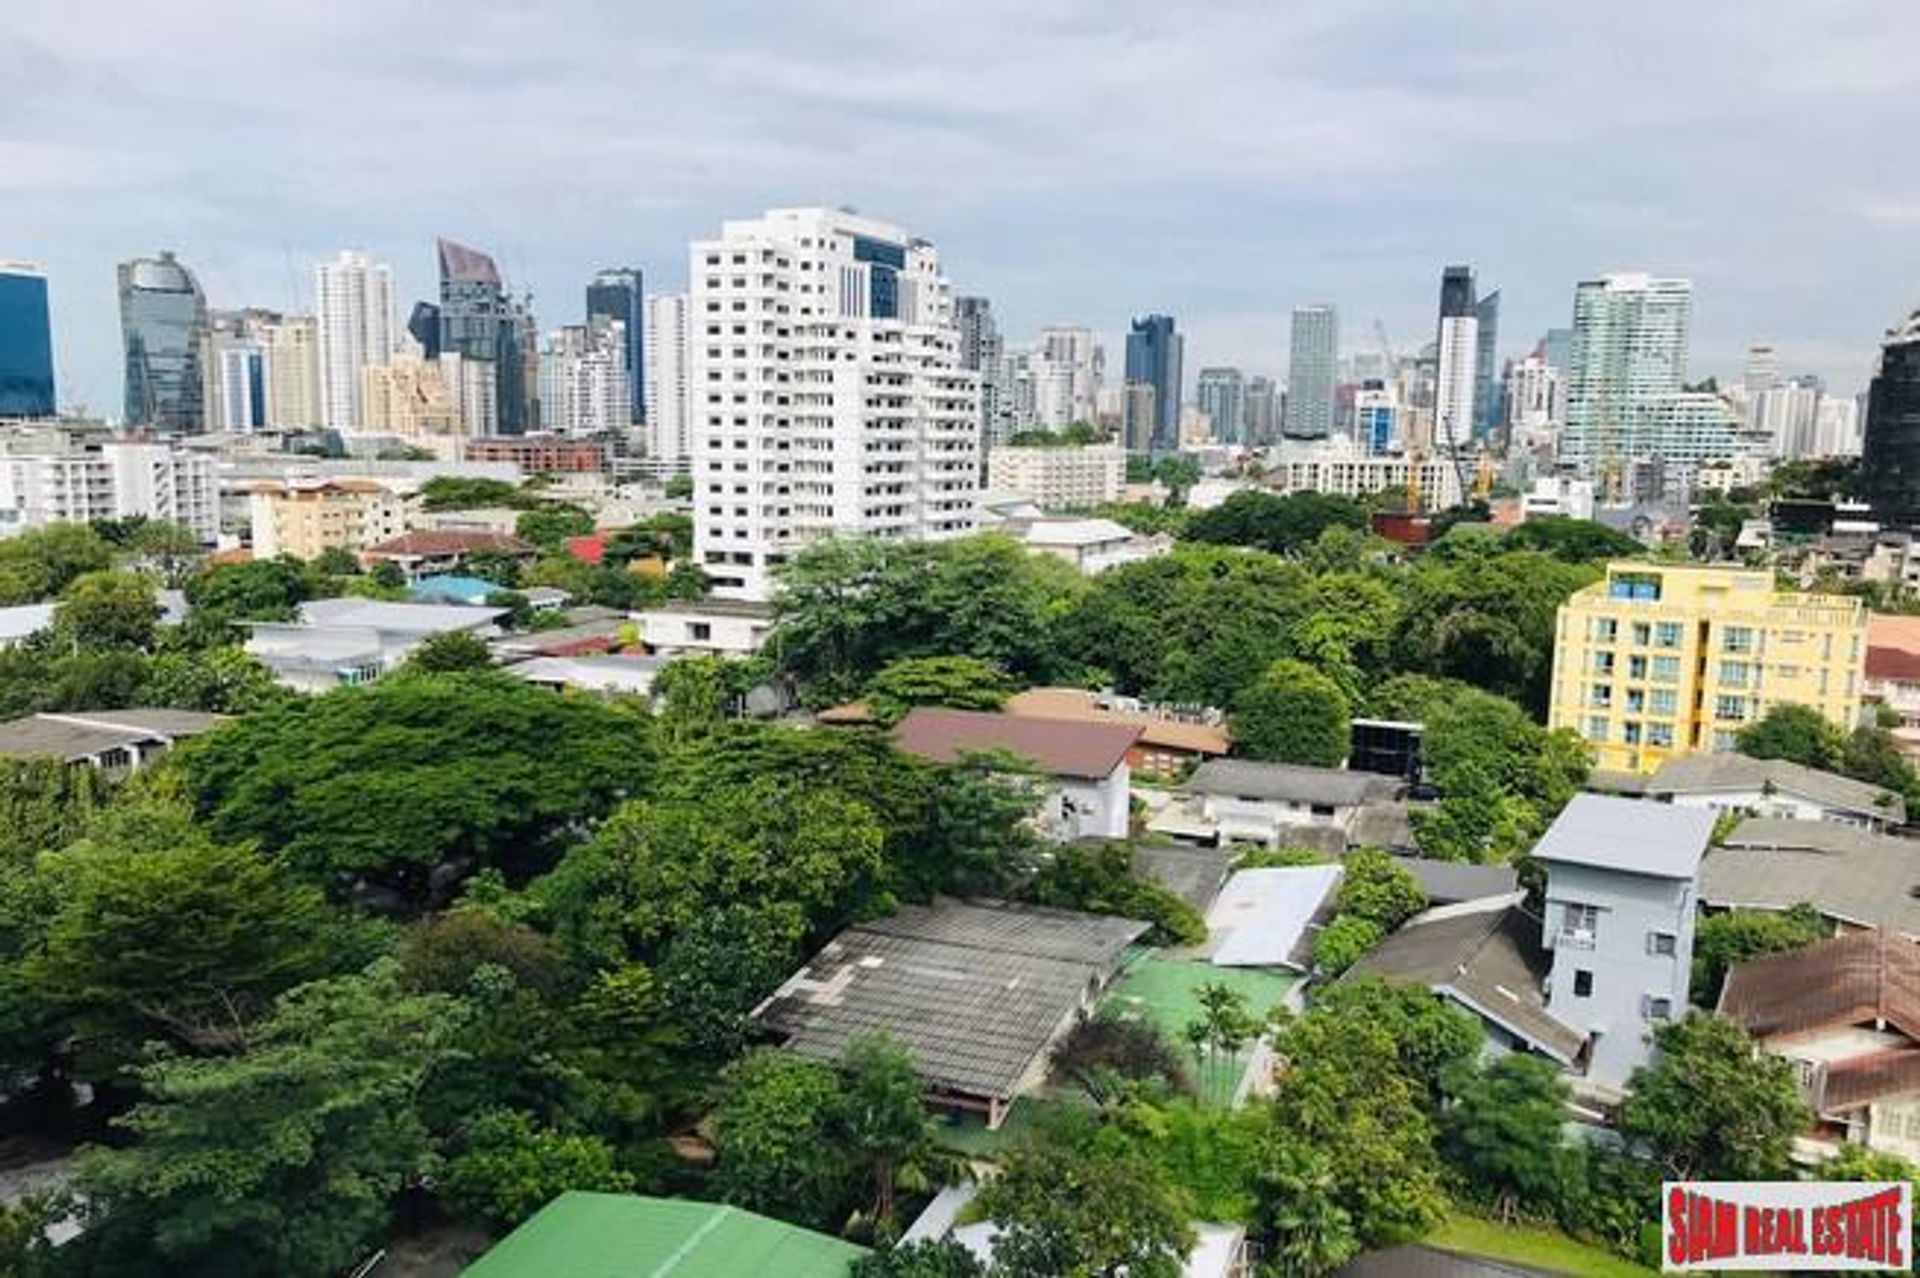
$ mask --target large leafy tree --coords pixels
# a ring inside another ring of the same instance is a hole
[[[1601,562],[1609,559],[1638,557],[1644,548],[1630,535],[1593,521],[1561,516],[1531,518],[1509,530],[1502,539],[1503,548],[1514,550],[1532,550],[1544,552],[1564,561],[1575,563]]]
[[[728,1071],[721,1102],[713,1117],[716,1158],[711,1185],[721,1200],[812,1227],[836,1227],[852,1183],[852,1167],[837,1132],[844,1106],[841,1080],[832,1067],[779,1051],[762,1051],[743,1058]]]
[[[1794,703],[1772,706],[1762,718],[1740,730],[1736,738],[1736,746],[1740,753],[1762,759],[1780,759],[1827,771],[1839,770],[1847,743],[1843,733],[1814,708]]]
[[[558,549],[567,537],[588,535],[595,530],[592,513],[579,506],[568,503],[555,502],[542,504],[519,515],[515,530],[518,536],[549,551]]]
[[[1356,916],[1374,923],[1384,932],[1389,932],[1428,906],[1426,894],[1412,874],[1385,852],[1376,848],[1361,848],[1350,853],[1342,860],[1343,874],[1334,900],[1337,914]]]
[[[526,878],[550,867],[583,826],[638,790],[649,772],[650,732],[644,716],[591,699],[558,697],[506,675],[475,673],[391,680],[269,707],[181,751],[191,795],[217,838],[252,841],[342,893],[364,884],[396,894],[396,903],[416,908],[443,894],[472,870],[497,866],[511,878]]]
[[[1206,924],[1192,905],[1171,891],[1133,872],[1131,846],[1120,842],[1083,842],[1061,847],[1025,888],[1024,897],[1036,904],[1147,921],[1155,926],[1146,939],[1153,944],[1195,944],[1206,939]]]
[[[1231,723],[1236,749],[1249,758],[1336,768],[1344,761],[1350,744],[1350,705],[1337,683],[1306,663],[1285,658],[1274,663],[1257,681],[1242,691],[1235,703]]]
[[[927,705],[976,710],[997,710],[1013,689],[1001,670],[976,658],[963,656],[907,657],[893,661],[876,673],[862,693],[870,712],[883,724],[893,724],[915,706]]]
[[[1778,1178],[1788,1172],[1791,1141],[1811,1117],[1800,1100],[1792,1065],[1759,1049],[1738,1025],[1711,1014],[1692,1012],[1682,1019],[1659,1027],[1654,1033],[1655,1063],[1635,1070],[1619,1120],[1621,1134],[1660,1163],[1672,1179],[1746,1180]]]
[[[855,1261],[850,1272],[851,1278],[986,1278],[987,1270],[966,1246],[950,1237],[932,1241],[920,1241],[868,1254]]]
[[[99,571],[82,575],[65,586],[55,612],[55,631],[61,641],[81,648],[145,650],[151,648],[156,637],[160,611],[153,579],[139,574],[119,571]]]
[[[269,670],[238,645],[191,648],[164,645],[149,664],[142,699],[152,705],[214,713],[243,714],[287,698],[290,694],[277,683]]]
[[[30,529],[0,541],[0,606],[34,602],[55,596],[81,575],[108,569],[112,559],[112,546],[92,529],[82,524],[56,523],[37,529]]]
[[[443,1197],[465,1215],[493,1225],[510,1227],[521,1222],[559,1194],[570,1189],[622,1193],[635,1187],[633,1176],[617,1167],[613,1148],[594,1134],[565,1133],[542,1125],[520,1111],[493,1109],[476,1116],[463,1133],[461,1151],[449,1161],[441,1190]]]
[[[1554,1065],[1539,1058],[1513,1052],[1480,1069],[1459,1069],[1448,1081],[1452,1101],[1442,1114],[1442,1148],[1450,1166],[1463,1174],[1503,1220],[1511,1221],[1522,1213],[1549,1214],[1569,1170],[1562,1136],[1569,1086]]]
[[[876,1229],[889,1234],[897,1228],[898,1191],[925,1193],[935,1185],[934,1174],[941,1162],[935,1151],[935,1129],[924,1103],[925,1090],[908,1051],[882,1035],[863,1035],[849,1042],[842,1060],[844,1080],[839,1129],[866,1202],[863,1211]]]
[[[435,1166],[431,1137],[416,1113],[416,1100],[434,1065],[451,1049],[458,1006],[442,996],[405,994],[391,964],[290,991],[240,1055],[210,1058],[166,1057],[141,1071],[146,1100],[120,1121],[131,1143],[124,1148],[88,1150],[80,1159],[77,1186],[83,1196],[86,1232],[70,1246],[99,1274],[214,1273],[241,1278],[317,1278],[342,1272],[378,1244],[391,1218],[394,1198]]]
[[[1186,526],[1186,536],[1193,541],[1249,547],[1284,555],[1299,553],[1315,542],[1329,528],[1343,528],[1358,531],[1368,527],[1368,512],[1360,502],[1341,496],[1302,491],[1282,495],[1249,488],[1233,494],[1217,507],[1193,514]]]
[[[1057,1142],[1045,1142],[1009,1156],[1001,1174],[984,1188],[979,1199],[980,1211],[1000,1229],[994,1243],[994,1273],[1002,1278],[1120,1278],[1179,1278],[1194,1243],[1188,1202],[1155,1160],[1140,1152],[1095,1153]]]

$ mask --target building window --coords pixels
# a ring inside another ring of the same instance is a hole
[[[1579,903],[1566,903],[1563,908],[1563,933],[1591,938],[1596,934],[1599,915],[1599,910],[1597,906]]]
[[[1651,638],[1651,624],[1646,622],[1636,622],[1632,624],[1632,643],[1636,646],[1647,646]]]
[[[1729,653],[1745,654],[1754,651],[1754,632],[1751,627],[1737,626],[1728,626],[1723,633],[1723,650]]]
[[[1614,654],[1607,652],[1596,652],[1592,654],[1593,660],[1593,669],[1596,673],[1609,675],[1613,673],[1615,661]]]
[[[1665,748],[1671,748],[1674,741],[1673,727],[1669,724],[1657,723],[1650,723],[1647,728],[1647,744],[1654,747]]]
[[[712,627],[710,623],[702,622],[690,622],[688,628],[690,640],[698,642],[711,640],[712,635]]]
[[[1585,735],[1588,740],[1597,743],[1604,743],[1608,740],[1609,730],[1609,722],[1605,717],[1597,716],[1590,716],[1587,720],[1587,725]]]
[[[1609,708],[1611,704],[1611,694],[1612,688],[1610,684],[1594,684],[1590,686],[1589,705],[1599,708]]]
[[[1653,931],[1648,933],[1647,943],[1649,954],[1665,956],[1675,955],[1677,951],[1677,937],[1671,933]]]
[[[1751,664],[1743,661],[1723,661],[1719,663],[1718,677],[1721,684],[1733,687],[1747,687],[1751,677]]]
[[[1656,623],[1655,630],[1655,645],[1664,648],[1676,648],[1680,646],[1683,632],[1681,624],[1677,622],[1665,621]]]
[[[1628,721],[1623,724],[1623,742],[1628,745],[1637,745],[1641,743],[1642,731],[1642,724],[1637,721]]]
[[[1652,712],[1657,715],[1671,716],[1677,712],[1677,693],[1670,689],[1655,689],[1651,695],[1650,703]]]
[[[1628,678],[1635,680],[1645,680],[1648,672],[1648,660],[1645,656],[1633,655],[1628,658]]]
[[[1650,1021],[1666,1021],[1671,1019],[1672,1011],[1672,1003],[1671,998],[1648,996],[1643,999],[1642,1015],[1644,1019]]]
[[[1626,697],[1626,709],[1629,713],[1638,714],[1644,712],[1646,704],[1646,692],[1640,689],[1633,688],[1628,690]]]
[[[1678,681],[1680,672],[1679,658],[1667,656],[1654,657],[1651,664],[1651,675],[1653,682],[1674,683]]]
[[[1591,997],[1593,990],[1593,974],[1591,970],[1577,969],[1574,974],[1574,997],[1584,998]]]
[[[1748,699],[1742,696],[1728,695],[1718,695],[1715,700],[1715,717],[1720,720],[1733,721],[1744,721],[1748,714]]]

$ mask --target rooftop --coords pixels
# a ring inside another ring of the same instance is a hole
[[[495,583],[475,576],[456,574],[439,574],[420,578],[409,587],[410,598],[416,602],[484,602],[489,595],[501,592],[503,588]]]
[[[1344,869],[1336,864],[1239,870],[1230,877],[1205,917],[1211,936],[1208,956],[1216,966],[1289,967],[1300,971],[1310,967],[1314,926],[1327,910]]]
[[[1235,849],[1205,848],[1179,844],[1136,844],[1132,851],[1131,861],[1134,873],[1159,885],[1205,913],[1218,895],[1239,852]]]
[[[0,723],[0,757],[53,757],[77,763],[103,751],[149,743],[164,744],[211,730],[224,721],[222,716],[170,709],[129,709],[125,710],[35,715]]]
[[[1432,905],[1438,906],[1510,894],[1517,889],[1517,873],[1510,866],[1441,861],[1419,857],[1395,856],[1392,861],[1413,875]]]
[[[391,602],[352,597],[308,601],[299,607],[301,621],[311,627],[354,627],[405,634],[431,634],[484,627],[509,610],[479,606]]]
[[[516,555],[533,553],[534,546],[511,534],[481,530],[413,530],[412,531],[365,548],[363,554],[370,557],[393,557],[397,558],[456,555],[485,552]]]
[[[463,1271],[463,1278],[712,1278],[757,1278],[778,1272],[784,1278],[846,1278],[854,1261],[866,1252],[856,1245],[729,1206],[695,1201],[569,1190],[556,1198]]]
[[[1421,984],[1457,1001],[1564,1064],[1576,1060],[1586,1037],[1547,1012],[1543,990],[1551,958],[1539,945],[1540,924],[1521,911],[1517,894],[1431,910],[1409,921],[1357,961],[1342,980],[1378,977],[1392,982]]]
[[[1920,938],[1920,843],[1831,822],[1752,817],[1736,827],[1704,858],[1699,875],[1700,902],[1715,907],[1785,910],[1802,901],[1812,905],[1823,916],[1857,926],[1882,926]]]
[[[1084,547],[1134,539],[1132,530],[1110,519],[1043,519],[1035,519],[1022,534],[1026,544],[1034,546]]]
[[[1007,699],[1002,711],[1016,716],[1128,724],[1141,728],[1141,744],[1197,753],[1223,755],[1230,749],[1231,739],[1223,726],[1163,717],[1150,713],[1135,713],[1102,705],[1098,694],[1084,689],[1047,687],[1024,690]]]
[[[638,615],[704,616],[772,620],[774,612],[771,604],[760,601],[707,598],[698,600],[670,602],[640,610]]]
[[[1395,782],[1377,775],[1301,765],[1270,763],[1231,759],[1215,759],[1199,764],[1184,787],[1194,793],[1346,806],[1356,805],[1375,794],[1385,795],[1395,789]]]
[[[1869,814],[1900,824],[1905,820],[1905,801],[1883,787],[1780,759],[1758,759],[1731,752],[1710,753],[1700,752],[1669,759],[1644,782],[1645,793],[1657,797],[1679,794],[1701,794],[1771,789],[1826,805]]]
[[[1124,762],[1128,751],[1140,737],[1140,728],[1125,725],[1039,718],[919,706],[908,713],[895,728],[896,743],[902,750],[940,763],[951,763],[968,753],[999,750],[1015,754],[1054,776],[1102,781]]]
[[[1736,963],[1729,969],[1717,1010],[1763,1040],[1846,1026],[1887,1024],[1920,1040],[1920,943],[1878,930],[1856,931],[1797,950]]]
[[[1080,1007],[1090,988],[1113,975],[1127,946],[1149,930],[1144,922],[1028,907],[942,901],[931,907],[908,905],[892,916],[848,929],[831,941],[755,1011],[759,1022],[786,1037],[785,1048],[815,1059],[838,1060],[851,1037],[882,1030],[912,1052],[921,1076],[933,1087],[967,1095],[1010,1098],[1066,1019]]]
[[[595,654],[574,656],[539,656],[507,666],[506,671],[529,682],[583,688],[598,691],[648,693],[659,670],[668,664],[669,658],[640,655]]]
[[[1580,865],[1662,878],[1693,879],[1713,831],[1716,815],[1708,809],[1693,809],[1592,794],[1578,794],[1572,799],[1532,851],[1535,858],[1544,862]]]

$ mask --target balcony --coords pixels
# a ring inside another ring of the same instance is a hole
[[[1590,951],[1595,949],[1596,936],[1594,932],[1585,930],[1562,930],[1556,934],[1553,940],[1552,948]]]

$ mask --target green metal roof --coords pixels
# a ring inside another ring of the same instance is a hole
[[[784,1278],[845,1278],[862,1247],[723,1204],[571,1190],[556,1198],[464,1271],[463,1278],[709,1278],[756,1278],[777,1273]]]

